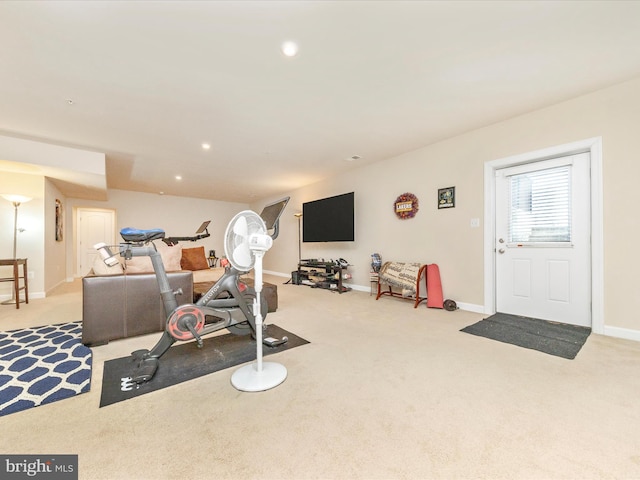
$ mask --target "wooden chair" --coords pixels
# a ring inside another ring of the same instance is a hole
[[[13,289],[12,294],[13,298],[1,303],[5,305],[11,304],[15,301],[16,308],[19,309],[20,300],[19,293],[21,290],[25,290],[25,303],[28,304],[28,275],[27,259],[0,259],[0,266],[13,266],[12,276],[0,278],[0,282],[13,282]],[[19,270],[19,265],[23,265],[23,275],[20,277]],[[19,280],[23,278],[23,285],[21,288]]]

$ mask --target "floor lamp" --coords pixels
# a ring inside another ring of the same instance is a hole
[[[13,241],[13,255],[12,259],[17,261],[17,235],[18,231],[25,231],[22,229],[18,229],[17,223],[18,217],[18,208],[21,204],[32,200],[32,198],[27,196],[12,194],[0,194],[3,198],[13,203],[14,207],[14,218]],[[12,299],[8,301],[2,303],[12,303],[20,301],[15,297],[15,287],[12,290]]]

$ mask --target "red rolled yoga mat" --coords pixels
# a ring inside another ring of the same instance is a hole
[[[427,289],[427,307],[432,308],[443,308],[443,295],[441,282],[439,268],[437,264],[429,264],[427,267],[426,277]]]

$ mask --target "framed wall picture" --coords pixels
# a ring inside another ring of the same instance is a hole
[[[448,187],[446,188],[438,189],[438,209],[451,208],[455,208],[455,187]]]
[[[59,242],[63,241],[63,206],[61,200],[57,199],[55,201],[55,240]]]

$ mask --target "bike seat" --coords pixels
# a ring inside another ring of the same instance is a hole
[[[121,229],[120,233],[123,239],[128,242],[148,242],[154,240],[163,239],[165,236],[165,231],[161,229],[154,229],[144,230],[127,227],[122,229]]]

